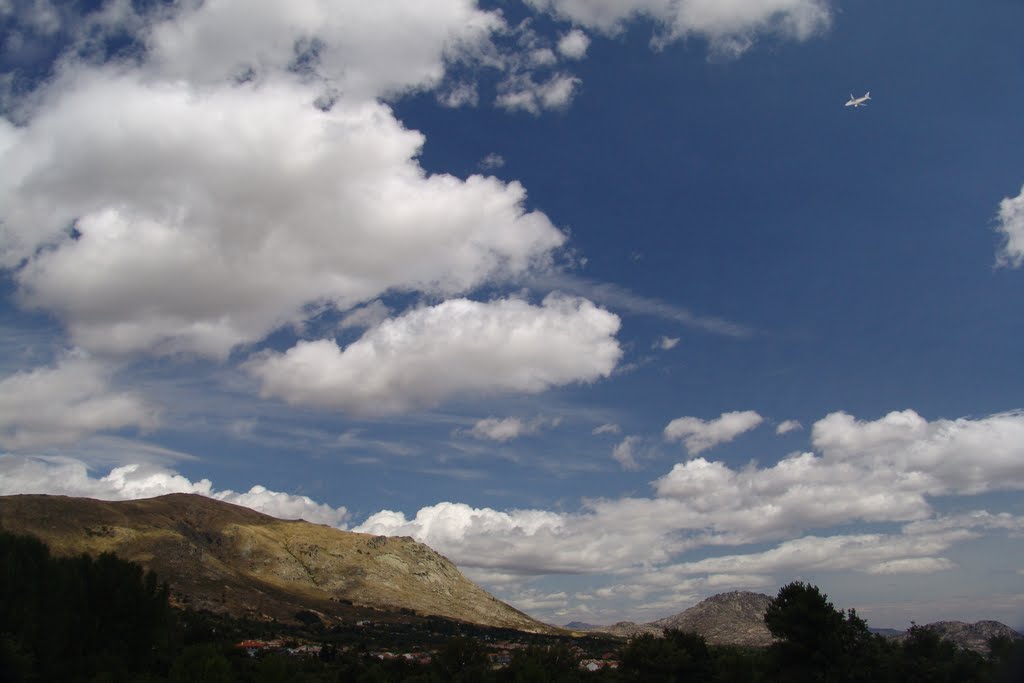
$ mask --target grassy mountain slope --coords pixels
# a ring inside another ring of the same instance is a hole
[[[304,522],[279,520],[249,509],[196,495],[173,494],[150,499],[112,502],[59,496],[23,495],[0,497],[0,529],[38,536],[58,555],[112,553],[150,568],[171,585],[174,600],[193,607],[259,618],[291,619],[303,609],[320,613],[326,619],[382,618],[388,614],[438,616],[484,625],[535,631],[554,631],[493,597],[465,578],[448,559],[410,538],[376,537]]]

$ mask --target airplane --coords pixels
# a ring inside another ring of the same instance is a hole
[[[871,99],[869,90],[864,96],[860,97],[855,97],[850,93],[850,100],[844,105],[847,107],[853,106],[854,107],[867,106],[866,101]]]

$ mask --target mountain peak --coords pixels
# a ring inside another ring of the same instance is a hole
[[[712,596],[678,614],[651,623],[650,625],[663,629],[673,628],[702,634],[709,644],[728,644],[752,646],[769,645],[773,639],[764,621],[764,615],[772,599],[769,595],[745,591],[732,591]]]

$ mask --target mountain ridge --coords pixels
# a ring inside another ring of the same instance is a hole
[[[975,622],[967,622],[951,620],[944,620],[923,625],[922,627],[935,633],[942,639],[949,640],[964,648],[983,654],[990,652],[989,641],[994,637],[1002,637],[1014,640],[1024,639],[1023,635],[1005,624],[994,620],[982,620]],[[907,636],[907,632],[903,632],[893,636],[888,636],[900,641]]]
[[[174,602],[179,605],[257,619],[294,620],[297,613],[312,613],[328,623],[335,621],[435,616],[481,625],[535,632],[557,631],[495,598],[463,576],[456,566],[442,555],[411,538],[376,536],[346,531],[301,520],[281,520],[244,507],[193,494],[170,494],[149,499],[114,501],[41,495],[0,496],[0,530],[31,535],[42,539],[55,555],[111,553],[153,570],[170,585]]]

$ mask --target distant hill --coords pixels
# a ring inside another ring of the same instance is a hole
[[[869,631],[874,634],[889,638],[901,637],[905,635],[906,631],[890,628],[881,628],[869,627]]]
[[[620,622],[607,626],[592,627],[592,630],[624,637],[631,637],[644,633],[661,634],[665,629],[674,628],[703,635],[709,644],[722,645],[766,646],[773,640],[764,622],[764,614],[771,600],[769,596],[760,593],[736,591],[715,595],[676,615],[648,623]]]
[[[773,639],[764,621],[764,615],[772,599],[769,595],[754,592],[734,591],[713,596],[676,615],[656,621],[650,625],[664,629],[674,628],[703,635],[709,644],[727,644],[753,646],[768,646]]]
[[[957,621],[940,621],[924,625],[923,628],[933,631],[942,638],[953,642],[963,648],[972,650],[986,655],[989,651],[989,640],[994,637],[1004,637],[1013,640],[1023,640],[1024,636],[1001,622],[989,620],[984,620],[972,623]],[[898,632],[893,638],[898,639],[906,638],[906,632]]]
[[[587,631],[596,629],[601,627],[596,625],[578,621],[574,621],[563,625],[563,628],[568,630],[583,631]]]
[[[245,508],[197,495],[173,494],[150,499],[112,502],[59,496],[31,495],[0,496],[0,530],[33,535],[44,541],[55,555],[98,554],[107,551],[156,571],[160,580],[169,582],[175,603],[243,617],[294,621],[297,616],[327,621],[436,616],[482,625],[538,632],[556,631],[488,594],[466,578],[449,560],[414,539],[360,534],[306,522],[280,520]]]
[[[626,638],[631,638],[646,633],[660,635],[664,629],[648,624],[639,624],[629,621],[621,621],[610,625],[602,626],[595,626],[588,630]]]
[[[591,630],[629,638],[644,633],[661,634],[665,629],[674,628],[703,635],[709,644],[756,646],[769,646],[773,639],[764,621],[764,615],[772,599],[769,595],[751,592],[735,591],[712,596],[676,615],[643,624],[625,621],[607,626],[593,626],[574,622],[574,630]],[[922,626],[961,647],[985,654],[989,651],[988,642],[992,637],[1001,636],[1014,640],[1024,639],[1024,635],[997,621],[981,621],[973,623],[954,621],[941,621]],[[906,637],[907,632],[888,628],[871,628],[872,632],[897,641]]]

